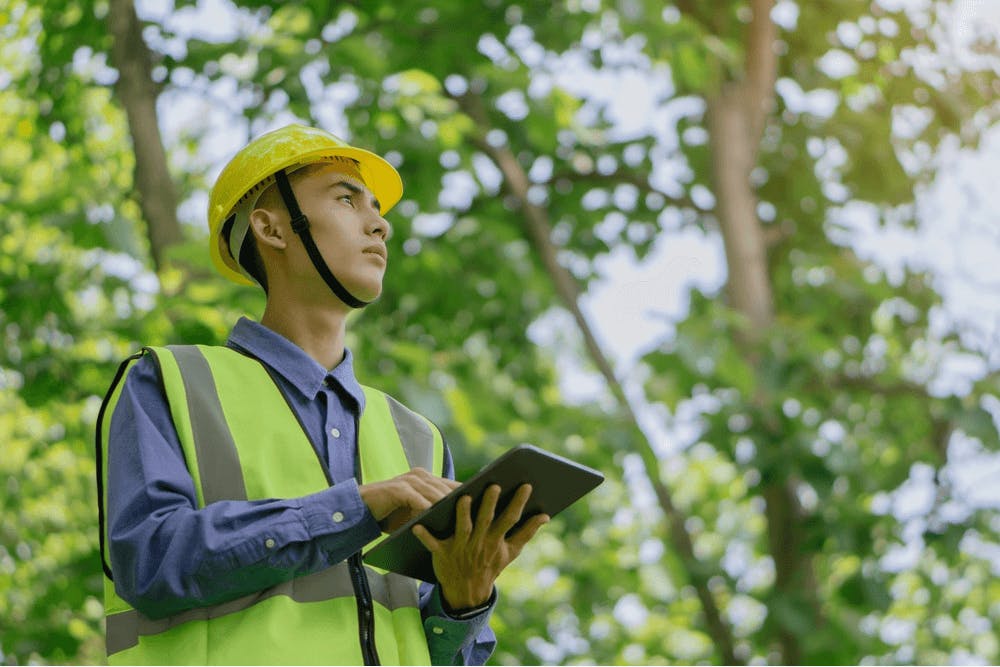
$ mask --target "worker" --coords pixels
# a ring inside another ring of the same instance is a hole
[[[432,553],[436,583],[424,583],[364,564],[363,553],[385,534],[400,527],[457,487],[451,455],[437,426],[392,397],[357,382],[345,337],[348,315],[381,295],[391,228],[384,216],[402,196],[401,176],[386,160],[319,129],[293,124],[261,135],[236,154],[220,174],[208,198],[209,251],[221,275],[238,283],[260,285],[267,298],[261,321],[240,318],[224,346],[188,345],[146,348],[122,363],[100,411],[97,442],[101,550],[104,567],[108,658],[114,664],[484,664],[497,642],[488,622],[496,603],[495,580],[549,517],[531,516],[514,533],[532,489],[524,484],[505,508],[498,510],[499,487],[489,487],[474,517],[468,495],[457,503],[454,536],[435,536],[419,525],[412,532]]]

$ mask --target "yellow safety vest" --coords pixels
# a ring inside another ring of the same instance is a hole
[[[418,602],[418,581],[362,564],[360,553],[332,567],[216,606],[194,609],[163,619],[150,619],[116,595],[109,567],[104,560],[107,653],[111,664],[370,664],[431,664]],[[326,489],[332,483],[291,407],[262,362],[225,347],[175,346],[147,349],[123,363],[98,416],[98,479],[100,483],[102,559],[107,538],[103,520],[107,504],[107,445],[110,420],[128,370],[142,354],[153,353],[188,468],[194,480],[199,508],[216,501],[299,497]],[[418,466],[442,475],[443,445],[441,434],[431,422],[376,389],[363,387],[367,402],[358,427],[360,474],[365,483],[389,479]]]

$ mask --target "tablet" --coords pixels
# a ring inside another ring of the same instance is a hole
[[[521,445],[511,449],[486,466],[466,482],[377,544],[363,556],[368,564],[429,582],[435,582],[431,554],[411,532],[414,525],[422,524],[439,539],[447,538],[454,533],[456,505],[459,498],[468,494],[473,498],[472,515],[474,521],[483,492],[492,484],[500,484],[501,492],[497,505],[496,516],[500,514],[523,483],[531,483],[533,490],[520,521],[510,532],[516,531],[529,517],[542,513],[554,516],[603,482],[605,476],[598,471],[531,445]]]

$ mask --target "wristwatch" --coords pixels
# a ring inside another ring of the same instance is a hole
[[[448,616],[455,620],[467,620],[476,616],[489,609],[496,599],[496,588],[494,588],[489,599],[482,605],[473,608],[457,610],[451,610],[442,596],[441,600],[443,609]]]

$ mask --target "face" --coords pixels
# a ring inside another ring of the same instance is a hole
[[[312,168],[303,176],[291,179],[294,192],[300,207],[310,221],[310,231],[317,246],[331,271],[351,294],[364,301],[371,301],[381,294],[382,282],[387,265],[386,240],[391,232],[390,226],[381,216],[378,202],[357,175],[345,171],[343,167],[331,164]],[[329,292],[310,260],[301,242],[294,233],[290,233],[286,250],[294,283],[308,289],[317,284],[321,292]],[[283,218],[287,221],[287,210]]]

